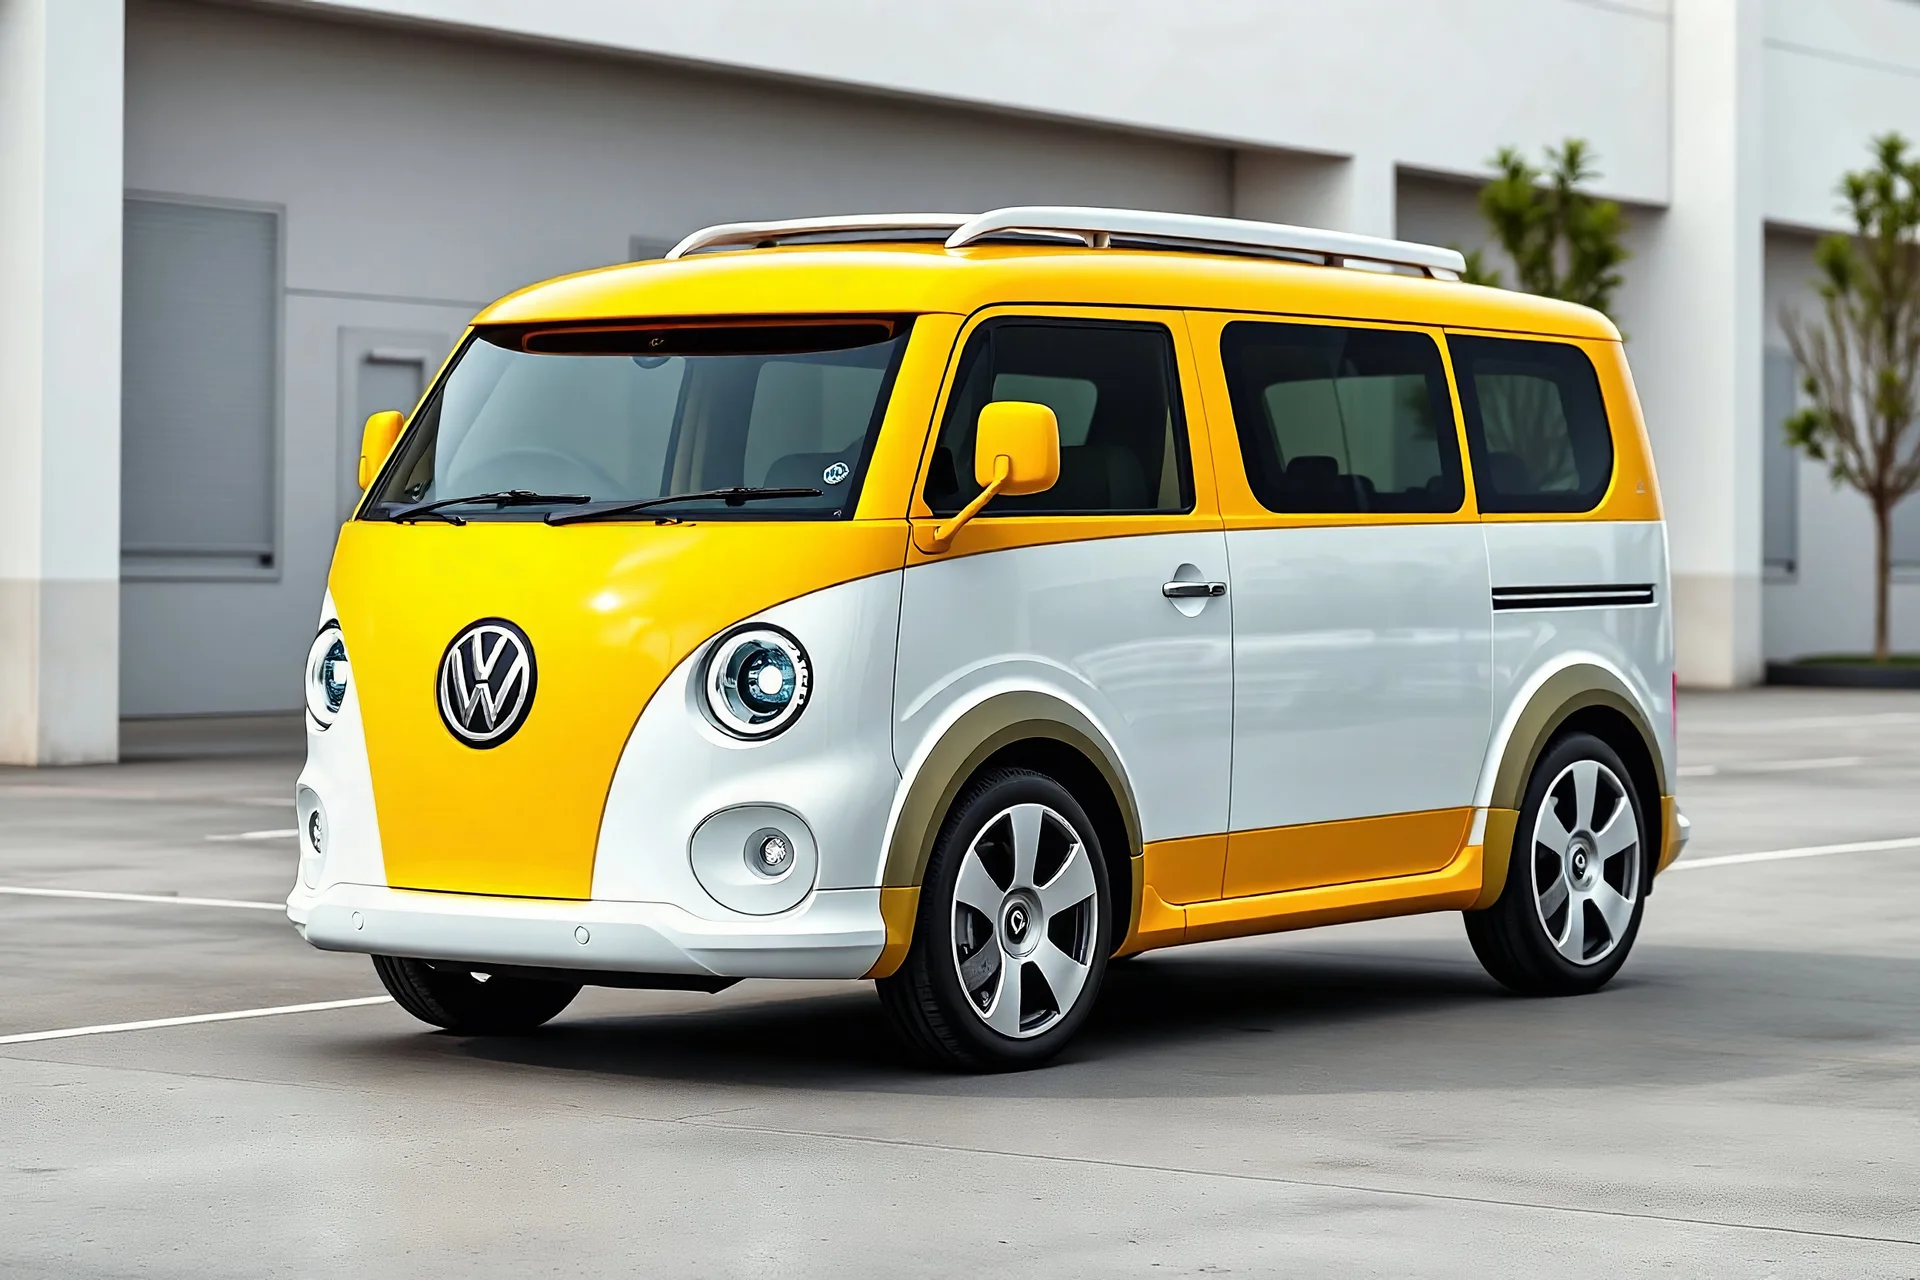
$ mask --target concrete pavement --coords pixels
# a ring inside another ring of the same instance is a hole
[[[0,1046],[0,1273],[8,1276],[634,1274],[666,1276],[1015,1275],[1920,1275],[1920,847],[1680,869],[1660,878],[1634,958],[1606,992],[1539,1002],[1508,997],[1480,973],[1454,915],[1363,925],[1159,953],[1117,967],[1089,1032],[1051,1069],[990,1079],[928,1075],[901,1062],[867,985],[744,983],[720,995],[589,991],[541,1037],[493,1042],[431,1033],[386,1004]],[[0,894],[0,1035],[375,996],[382,992],[364,960],[309,951],[272,910]],[[297,760],[269,757],[0,774],[0,885],[270,902],[283,896],[295,862],[288,798]],[[1689,859],[1920,836],[1920,696],[1766,690],[1682,697],[1683,800],[1697,827]]]

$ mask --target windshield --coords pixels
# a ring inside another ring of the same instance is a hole
[[[571,504],[634,501],[713,489],[762,488],[818,490],[818,496],[788,496],[747,505],[714,500],[680,502],[634,518],[849,518],[910,325],[899,318],[821,321],[494,328],[478,330],[459,355],[375,485],[361,518],[384,519],[414,504],[527,490],[514,506],[483,502],[451,507],[468,520],[538,520]]]

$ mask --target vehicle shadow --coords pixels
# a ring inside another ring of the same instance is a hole
[[[630,1016],[568,1016],[537,1035],[509,1040],[426,1035],[388,1046],[394,1052],[650,1080],[811,1091],[1014,1097],[1175,1097],[1336,1094],[1437,1089],[1720,1082],[1808,1070],[1843,1046],[1849,1056],[1920,1041],[1920,960],[1685,947],[1646,947],[1606,991],[1578,999],[1536,1000],[1508,995],[1452,949],[1427,942],[1388,948],[1307,950],[1254,944],[1194,948],[1113,966],[1098,1008],[1078,1039],[1048,1068],[1013,1075],[965,1076],[928,1071],[901,1051],[867,985],[743,986],[701,1008],[676,995],[672,1007]]]

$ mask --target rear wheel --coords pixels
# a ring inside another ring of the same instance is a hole
[[[907,1044],[938,1065],[976,1072],[1035,1066],[1056,1054],[1083,1024],[1096,998],[1110,947],[1110,896],[1102,853],[1092,823],[1075,797],[1054,779],[1028,769],[993,770],[970,785],[955,803],[936,841],[924,880],[912,946],[899,971],[878,983],[883,1005]]]
[[[1574,732],[1554,742],[1538,761],[1523,798],[1503,893],[1491,908],[1464,916],[1470,942],[1487,972],[1510,989],[1529,995],[1581,994],[1601,988],[1623,965],[1641,924],[1647,875],[1646,822],[1623,761],[1609,745],[1592,735]]]
[[[453,962],[374,956],[372,965],[399,1007],[430,1025],[465,1034],[516,1034],[533,1031],[564,1010],[582,988],[577,984],[488,974],[484,969]]]

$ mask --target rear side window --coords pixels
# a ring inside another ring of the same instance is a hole
[[[1061,448],[1060,480],[1050,489],[1033,495],[995,497],[982,514],[1119,514],[1187,511],[1192,505],[1191,486],[1173,347],[1167,328],[1156,324],[1010,318],[986,321],[967,339],[926,482],[925,501],[935,514],[952,514],[981,492],[974,471],[974,442],[980,409],[995,401],[1030,401],[1048,405],[1057,415]]]
[[[1559,342],[1450,335],[1448,340],[1459,387],[1480,508],[1490,513],[1585,512],[1597,506],[1610,484],[1615,455],[1598,379],[1590,359],[1576,346]]]
[[[1455,426],[1439,350],[1430,336],[1409,332],[1267,322],[1233,322],[1222,333],[1222,358],[1248,479],[1257,498],[1269,509],[1282,513],[1453,512],[1463,506],[1464,492]]]

